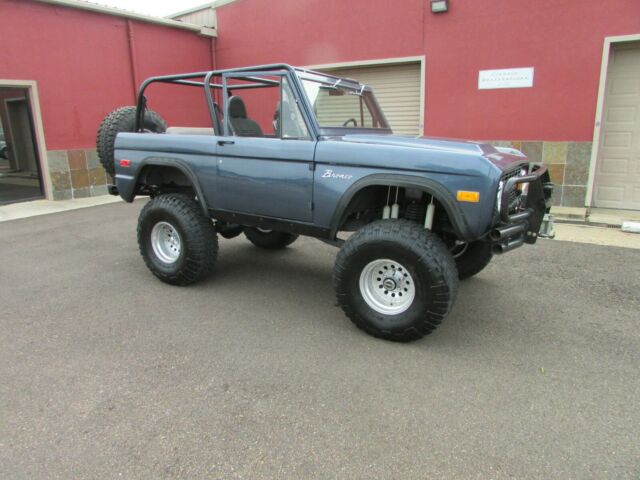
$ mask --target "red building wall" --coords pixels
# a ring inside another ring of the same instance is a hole
[[[127,22],[124,18],[25,0],[0,0],[0,17],[2,26],[0,56],[0,79],[37,80],[47,150],[80,149],[95,147],[96,130],[103,117],[116,107],[133,104],[135,88],[131,70]],[[211,40],[190,31],[131,21],[138,83],[148,76],[210,69],[212,65]],[[161,95],[161,87],[150,92],[150,105],[172,123],[184,125],[198,125],[208,120],[202,104],[202,92],[173,86],[177,94],[170,96]]]
[[[428,0],[349,0],[239,0],[218,9],[219,38],[217,51],[218,65],[224,67],[273,62],[286,62],[297,65],[306,65],[421,55],[426,55],[426,88],[425,133],[430,135],[486,139],[588,141],[592,136],[604,36],[638,33],[640,29],[640,2],[636,0],[487,0],[480,1],[449,0],[450,12],[435,15],[431,13]],[[478,91],[478,70],[535,66],[534,88]]]

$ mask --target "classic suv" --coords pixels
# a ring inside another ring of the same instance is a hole
[[[149,78],[141,86],[136,107],[122,107],[107,116],[98,130],[97,147],[103,165],[116,179],[109,191],[129,202],[141,194],[152,197],[139,214],[138,243],[147,268],[162,281],[187,286],[211,272],[218,252],[217,234],[229,239],[244,232],[249,241],[263,249],[277,249],[289,246],[301,233],[340,247],[335,264],[333,280],[339,304],[356,326],[375,336],[397,341],[410,341],[428,334],[451,312],[459,280],[475,275],[488,265],[494,253],[503,253],[548,234],[552,222],[545,220],[552,188],[545,166],[531,165],[521,152],[468,141],[395,136],[370,88],[353,80],[280,64]],[[202,89],[211,125],[204,127],[170,127],[146,105],[145,90],[158,82]],[[340,232],[356,232],[345,239]]]

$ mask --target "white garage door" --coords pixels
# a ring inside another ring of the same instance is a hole
[[[612,49],[610,57],[602,127],[594,193],[594,205],[598,207],[640,210],[640,41],[629,44],[617,46]]]
[[[390,65],[355,68],[321,69],[326,72],[344,77],[352,78],[372,87],[379,103],[395,134],[418,136],[423,134],[420,124],[420,107],[421,72],[420,63]]]

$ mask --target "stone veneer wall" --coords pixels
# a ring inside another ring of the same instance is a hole
[[[550,174],[551,180],[555,185],[554,194],[552,198],[554,205],[569,207],[584,207],[592,148],[592,142],[558,142],[536,141],[491,141],[493,145],[515,148],[523,152],[531,162],[543,164],[547,166]]]
[[[100,163],[95,149],[76,149],[74,150],[56,150],[47,152],[47,157],[53,192],[53,199],[58,200],[90,197],[108,194],[107,187],[108,177]]]

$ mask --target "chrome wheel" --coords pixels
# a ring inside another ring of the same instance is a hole
[[[154,252],[158,259],[167,264],[172,264],[176,262],[180,256],[181,252],[181,239],[179,234],[175,228],[170,224],[164,221],[156,223],[151,232],[151,245]]]
[[[368,306],[379,313],[387,315],[397,315],[406,311],[412,304],[415,297],[415,285],[413,279],[404,266],[395,261],[387,259],[379,259],[371,262],[362,270],[359,281],[360,292]]]

